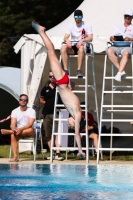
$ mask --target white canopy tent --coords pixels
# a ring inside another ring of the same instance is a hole
[[[112,1],[106,0],[99,0],[101,1],[95,0],[84,0],[82,4],[77,8],[83,10],[83,20],[89,22],[92,26],[94,38],[93,40],[94,50],[97,54],[105,50],[105,45],[109,38],[112,31],[116,25],[123,23],[123,21],[124,11],[129,8],[133,9],[133,5],[131,0],[124,1],[118,0],[117,1],[113,0]],[[64,35],[66,28],[70,22],[71,23],[74,19],[73,15],[73,12],[68,18],[56,26],[51,29],[47,31],[47,33],[50,37],[54,37],[56,42],[56,38],[57,40],[57,44],[55,43],[53,44],[58,46],[59,37],[60,38]]]
[[[106,43],[108,41],[114,27],[118,24],[124,23],[123,22],[124,11],[128,8],[133,8],[131,0],[124,2],[120,0],[115,1],[103,0],[98,1],[96,0],[86,0],[77,8],[83,10],[84,20],[90,22],[92,26],[94,36],[93,43],[95,54],[95,69],[97,89],[98,104],[100,105],[101,101],[101,93],[103,72],[104,60],[104,53],[99,53],[105,51]],[[37,110],[39,114],[42,109],[40,105],[38,106],[39,102],[36,101],[38,96],[40,92],[40,88],[42,88],[48,79],[47,78],[48,71],[50,67],[47,57],[47,52],[41,38],[38,34],[30,34],[28,35],[24,34],[14,47],[16,53],[21,49],[21,93],[26,93],[29,97],[29,105],[33,107],[33,104],[37,105]],[[57,55],[59,58],[60,52],[61,42],[63,41],[63,37],[65,33],[65,30],[68,24],[74,20],[72,13],[68,18],[53,28],[47,31],[47,33],[52,41],[56,50]],[[90,92],[88,97],[90,108],[93,109],[94,104],[94,100],[93,96]],[[131,74],[131,68],[129,63],[126,72]],[[76,62],[75,60],[71,62],[72,66],[76,68]],[[89,72],[88,77],[88,81],[92,78]],[[126,98],[130,105],[130,98]],[[117,101],[122,101],[118,96]]]
[[[20,77],[21,69],[10,67],[1,67],[0,70],[0,88],[6,91],[11,94],[14,98],[18,100],[19,99],[20,89]]]
[[[99,0],[101,1],[93,0],[86,0],[77,8],[82,10],[84,15],[83,19],[91,23],[93,29],[94,37],[93,43],[94,47],[94,51],[97,53],[103,52],[105,49],[106,43],[109,39],[109,37],[114,27],[118,24],[123,23],[123,17],[125,9],[133,7],[131,0],[124,1],[118,0],[117,1],[113,0],[112,1],[106,0]],[[25,35],[21,37],[21,38],[14,47],[16,54],[21,48],[21,93],[26,93],[29,97],[29,106],[33,106],[35,99],[39,86],[43,72],[45,70],[46,64],[47,52],[41,38],[38,34],[28,34],[30,35]],[[68,18],[53,28],[47,31],[47,33],[51,39],[53,43],[56,50],[59,50],[61,46],[67,25],[74,20],[73,17],[73,12]],[[45,80],[45,74],[44,77]]]
[[[36,103],[37,97],[40,92],[40,90],[47,81],[47,74],[49,70],[49,63],[47,57],[47,52],[41,38],[38,34],[24,34],[14,47],[15,53],[18,53],[19,50],[21,50],[21,69],[12,68],[12,69],[8,67],[8,69],[0,68],[0,88],[1,88],[12,94],[17,100],[21,92],[22,93],[26,93],[29,97],[29,105],[32,106]],[[103,72],[104,56],[101,52],[105,51],[106,42],[108,41],[112,31],[115,26],[119,24],[123,23],[123,18],[124,12],[128,7],[133,9],[133,5],[131,0],[124,1],[118,0],[99,0],[84,0],[82,4],[77,8],[82,10],[84,15],[83,20],[88,21],[92,25],[94,38],[93,43],[95,53],[95,67],[97,86],[97,94],[99,106],[101,101],[101,93]],[[59,56],[60,52],[59,52],[65,31],[68,24],[74,20],[72,13],[69,17],[59,24],[46,32],[52,41],[56,50],[57,55]],[[91,110],[93,105],[94,100],[92,97],[92,101],[89,103]],[[38,114],[41,109],[40,104],[37,108]],[[124,129],[128,128],[121,124],[119,125]],[[72,65],[76,67],[76,63],[77,62],[73,61]],[[129,71],[131,70],[130,66],[126,67]],[[89,92],[89,102],[91,99],[91,95]],[[127,97],[127,102],[131,99]],[[118,102],[122,99],[118,98],[117,100]],[[90,74],[88,79],[91,79]],[[20,71],[22,72],[20,76]]]
[[[11,112],[14,108],[14,107],[18,105],[18,101],[20,92],[20,79],[21,69],[10,67],[6,67],[0,67],[0,102],[0,120],[7,119],[5,118],[10,119],[8,118],[11,113]],[[5,128],[9,128],[9,120],[6,121],[6,120],[1,123],[0,124],[0,129]]]

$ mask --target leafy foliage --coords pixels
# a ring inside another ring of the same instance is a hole
[[[33,19],[37,21],[43,25],[45,24],[45,26],[48,30],[62,21],[72,13],[83,1],[84,0],[75,0],[77,1],[69,0],[57,0],[59,1],[51,0],[18,0],[10,1],[12,0],[8,0],[4,1],[0,1],[0,23],[1,24],[0,29],[0,65],[19,67],[19,63],[20,55],[16,56],[14,52],[12,47],[13,47],[15,43],[10,40],[8,40],[4,38],[11,37],[20,37],[24,34],[28,34],[35,33],[31,26],[31,22]]]

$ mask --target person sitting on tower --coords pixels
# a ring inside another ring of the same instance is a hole
[[[68,55],[78,55],[78,61],[77,72],[77,76],[82,76],[81,68],[84,57],[84,44],[87,42],[91,42],[93,39],[93,35],[92,28],[90,24],[82,20],[83,18],[83,14],[81,10],[75,10],[74,15],[74,17],[75,21],[69,25],[66,31],[64,38],[64,41],[61,50],[62,63],[63,63],[64,70],[69,76],[68,67]],[[71,37],[71,42],[69,39],[70,35]]]
[[[114,65],[118,70],[118,72],[115,77],[115,80],[121,82],[121,77],[125,75],[126,74],[125,69],[127,63],[129,58],[129,56],[132,52],[131,53],[131,48],[126,46],[127,47],[118,47],[112,46],[107,49],[107,54],[109,59]],[[131,9],[127,9],[124,13],[124,24],[118,25],[114,30],[111,36],[110,37],[110,41],[112,42],[117,41],[117,38],[114,36],[122,36],[124,41],[133,41],[133,24],[131,24],[133,17],[133,10]],[[121,59],[119,63],[119,61],[117,55],[121,55]]]

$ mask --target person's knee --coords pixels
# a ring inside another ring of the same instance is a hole
[[[90,138],[94,140],[97,140],[98,139],[98,135],[95,133],[93,133],[89,135],[89,139]]]
[[[129,57],[129,52],[128,51],[124,51],[122,54],[122,57]]]
[[[11,134],[11,140],[14,140],[15,139],[15,135],[13,134]]]
[[[30,136],[35,134],[35,130],[33,128],[30,128],[23,130],[21,134],[19,135],[29,136],[30,134]]]
[[[78,50],[78,54],[83,53],[84,53],[84,46],[82,45]]]
[[[30,133],[31,132],[34,132],[34,128],[29,128]]]
[[[11,143],[18,141],[20,139],[19,135],[17,135],[11,134]]]
[[[51,141],[51,137],[49,136],[50,137],[46,137],[47,142],[50,142]]]
[[[34,128],[30,128],[26,131],[32,134],[34,134],[35,131]]]
[[[67,46],[65,45],[63,45],[60,51],[61,51],[61,55],[62,54],[67,52]]]
[[[112,48],[108,48],[107,51],[106,51],[108,56],[112,54],[115,54],[114,50]]]

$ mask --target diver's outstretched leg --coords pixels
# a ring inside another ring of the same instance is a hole
[[[46,29],[46,28],[42,26],[35,21],[32,21],[32,26],[40,35],[42,31],[43,33]]]
[[[78,156],[83,157],[81,158],[85,158],[85,153],[82,151],[81,138],[79,131],[80,129],[81,113],[80,111],[76,113],[75,114],[75,135],[78,148],[79,152],[77,155]]]
[[[53,44],[45,32],[45,30],[46,28],[38,24],[37,22],[33,21],[32,22],[32,27],[38,32],[41,37],[45,45],[48,52],[48,55],[50,60],[53,59],[52,55],[54,54],[54,59],[55,57],[57,59],[55,55],[55,52]]]
[[[55,52],[53,44],[45,32],[45,30],[46,28],[38,24],[37,22],[33,21],[32,22],[32,26],[40,35],[44,43],[47,50],[47,52],[49,59],[50,63],[50,67],[53,73],[56,80],[60,80],[64,75],[65,73],[62,68],[60,62],[59,64],[59,60],[58,60],[56,55]]]

